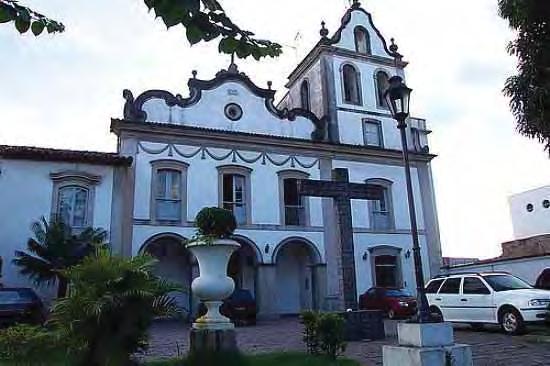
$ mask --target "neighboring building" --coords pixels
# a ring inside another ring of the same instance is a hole
[[[546,234],[550,234],[550,186],[546,186],[513,195],[509,199],[510,211],[512,220],[514,235],[515,239],[521,239]]]
[[[355,1],[343,18],[341,26],[330,39],[323,26],[320,41],[291,74],[287,85],[289,91],[276,108],[274,104],[275,90],[257,86],[233,64],[210,80],[199,80],[195,72],[189,82],[190,93],[188,98],[158,90],[147,91],[134,98],[130,91],[125,91],[124,118],[112,120],[111,131],[118,136],[117,154],[58,151],[30,148],[0,147],[0,193],[2,224],[0,254],[5,258],[4,281],[10,284],[26,284],[10,263],[14,250],[24,248],[30,222],[50,213],[60,213],[75,226],[92,225],[110,230],[110,241],[115,251],[127,256],[147,252],[159,259],[157,273],[188,288],[198,271],[196,262],[181,243],[195,235],[194,216],[204,206],[220,206],[233,211],[239,223],[235,238],[242,246],[229,263],[229,272],[238,287],[250,290],[258,300],[260,315],[294,314],[304,309],[342,309],[342,295],[338,280],[339,248],[335,212],[330,198],[300,198],[297,194],[297,179],[331,180],[334,168],[348,168],[350,181],[383,187],[385,195],[382,201],[352,201],[358,295],[374,285],[415,289],[411,234],[399,131],[381,96],[391,75],[404,75],[405,64],[394,45],[389,48],[367,12]],[[441,251],[430,163],[434,156],[429,154],[426,124],[423,119],[411,118],[408,136],[410,140],[413,184],[426,279],[437,274],[441,265]],[[188,295],[179,295],[179,303],[191,311],[195,310],[195,301]]]
[[[507,271],[534,284],[543,270],[550,267],[550,185],[511,196],[509,202],[515,240],[502,243],[502,255],[496,258],[480,261],[473,264],[459,265],[444,262],[444,272],[473,271]]]

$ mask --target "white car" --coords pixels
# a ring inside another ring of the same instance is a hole
[[[550,291],[535,289],[524,281],[510,274],[502,272],[489,272],[485,273],[464,273],[439,276],[429,281],[426,287],[426,293],[431,313],[439,315],[444,321],[465,323],[469,323],[474,327],[481,327],[485,324],[500,324],[504,332],[508,334],[517,334],[523,332],[527,323],[541,322],[545,320],[550,302]]]

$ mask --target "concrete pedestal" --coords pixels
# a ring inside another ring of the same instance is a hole
[[[383,346],[383,366],[473,366],[472,351],[469,345],[454,344],[453,330],[451,324],[447,323],[423,324],[401,323],[398,326],[398,346]]]
[[[234,329],[191,329],[189,337],[190,337],[190,352],[195,353],[204,354],[218,352],[228,353],[237,352],[238,350],[236,339],[236,334]]]

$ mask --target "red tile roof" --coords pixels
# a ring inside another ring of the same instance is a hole
[[[100,165],[129,166],[132,164],[132,157],[122,156],[116,153],[97,152],[91,151],[85,151],[58,149],[45,148],[26,146],[22,146],[0,145],[0,158],[25,160],[44,161],[76,162]]]

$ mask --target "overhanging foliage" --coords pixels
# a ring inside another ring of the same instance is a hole
[[[518,58],[518,73],[507,80],[505,85],[504,92],[510,99],[511,109],[516,119],[518,132],[531,138],[535,138],[544,144],[546,150],[550,151],[550,5],[547,0],[499,0],[500,15],[509,22],[511,28],[517,31],[517,39],[508,46],[508,52]]]

